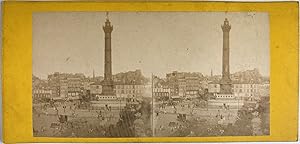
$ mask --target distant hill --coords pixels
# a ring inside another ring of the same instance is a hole
[[[159,87],[168,86],[168,82],[165,80],[159,77],[155,76],[154,75],[152,80],[153,84],[154,87]]]
[[[262,76],[257,68],[253,68],[255,69],[249,70],[241,71],[233,73],[230,76],[233,83],[257,83],[268,82],[270,77]],[[220,75],[216,75],[208,77],[209,80],[212,81],[216,82],[220,80],[223,77]]]
[[[258,69],[256,68],[252,70],[250,70],[242,71],[231,74],[231,78],[233,82],[242,83],[260,83],[266,80],[265,79],[261,74],[260,74]]]
[[[43,87],[47,87],[47,81],[46,80],[42,80],[36,76],[34,75],[32,75],[32,87],[34,88]]]
[[[89,78],[89,80],[94,82],[101,81],[105,78],[102,76],[97,76],[93,78]]]
[[[38,76],[32,75],[32,81],[37,81],[41,79],[37,77]]]
[[[140,71],[142,70],[134,70],[136,71],[131,71],[118,73],[114,75],[113,76],[113,80],[116,82],[130,84],[130,83],[139,84],[145,84],[149,82],[149,79],[143,76],[142,72]]]

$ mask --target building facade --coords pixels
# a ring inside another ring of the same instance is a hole
[[[267,83],[247,83],[233,82],[232,87],[232,92],[234,97],[239,98],[252,98],[256,97],[269,96],[269,84]],[[215,95],[220,93],[220,84],[216,83],[209,83],[209,87],[208,89],[209,93],[214,93]]]
[[[258,86],[258,95],[259,95],[263,97],[269,97],[270,95],[270,83],[269,82],[266,82],[262,83],[262,84]]]
[[[185,95],[188,97],[197,97],[199,93],[200,89],[200,80],[199,76],[194,74],[189,74],[191,75],[187,75],[185,78],[186,84],[185,92],[186,90]]]
[[[220,84],[215,82],[210,82],[208,85],[208,92],[211,93],[220,93]]]
[[[167,87],[156,87],[154,88],[153,89],[153,96],[156,97],[170,97],[171,89]]]
[[[169,86],[171,91],[170,94],[173,96],[179,96],[184,97],[188,96],[189,97],[193,97],[198,95],[201,88],[201,81],[203,80],[203,76],[201,73],[197,73],[179,72],[175,71],[166,75],[168,86]]]
[[[115,90],[114,88],[117,97],[120,98],[125,98],[140,99],[142,97],[146,90],[145,85],[136,83],[126,83],[116,82],[115,85]]]
[[[102,83],[100,82],[95,82],[91,84],[90,87],[90,91],[91,95],[100,95],[102,92]]]
[[[170,94],[173,96],[178,96],[179,94],[179,81],[178,79],[182,77],[183,77],[183,73],[177,72],[178,71],[174,71],[171,73],[166,74],[166,80],[170,88],[171,92]]]
[[[72,74],[68,73],[62,73],[56,72],[53,74],[48,75],[48,85],[52,91],[52,97],[59,98],[57,97],[63,98],[78,99],[83,92],[84,88],[83,81],[85,78],[85,76],[81,73]]]
[[[48,98],[51,99],[52,95],[52,89],[49,87],[41,87],[33,89],[33,98],[36,99]]]
[[[233,83],[233,92],[236,97],[244,98],[258,96],[258,94],[259,86],[262,84],[254,83]]]
[[[79,99],[81,95],[82,96],[84,91],[83,82],[83,78],[76,76],[72,77],[68,77],[67,80],[67,87],[68,85],[67,93],[67,97],[71,99]]]
[[[178,95],[182,97],[185,97],[186,95],[186,88],[187,86],[185,78],[179,78],[178,81]]]

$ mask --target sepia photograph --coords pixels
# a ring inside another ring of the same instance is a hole
[[[32,14],[32,131],[34,137],[70,137],[85,138],[108,137],[204,137],[227,136],[259,136],[270,135],[270,30],[268,13],[258,12],[121,12],[110,11],[106,12],[36,12]]]

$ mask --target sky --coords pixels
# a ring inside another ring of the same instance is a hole
[[[112,68],[113,74],[140,69],[145,76],[150,77],[152,73],[161,77],[165,77],[165,74],[173,71],[194,72],[200,72],[206,75],[210,75],[212,69],[214,75],[221,75],[222,69],[222,60],[223,34],[221,26],[227,17],[231,26],[230,37],[230,73],[257,68],[263,76],[269,76],[270,65],[269,36],[269,17],[267,13],[245,12],[154,12],[109,12],[109,18],[113,26],[112,37]],[[33,67],[33,74],[41,78],[47,78],[47,75],[56,72],[83,73],[87,76],[92,76],[94,70],[96,76],[103,76],[104,72],[104,32],[102,28],[106,19],[106,12],[43,12],[43,13],[33,13],[33,49],[32,53]]]

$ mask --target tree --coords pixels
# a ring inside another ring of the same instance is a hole
[[[133,124],[136,118],[135,115],[135,111],[132,111],[130,106],[128,105],[124,107],[124,108],[120,113],[120,118],[116,125],[111,125],[107,128],[107,132],[106,136],[113,137],[133,137],[135,136],[135,132],[134,129]]]
[[[84,102],[88,102],[92,99],[91,98],[90,90],[87,90],[86,93],[81,95],[81,101]]]
[[[233,127],[227,127],[226,131],[229,133],[233,130],[234,131],[233,135],[238,135],[243,136],[252,135],[252,128],[251,121],[253,118],[252,112],[248,110],[247,109],[245,105],[238,111],[238,118]]]

